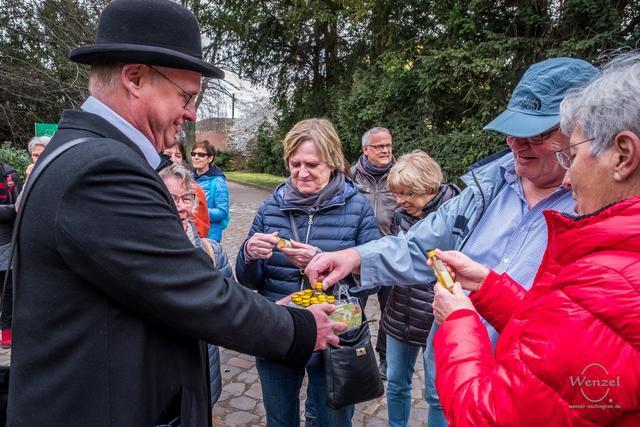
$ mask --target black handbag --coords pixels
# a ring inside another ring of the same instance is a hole
[[[340,337],[339,347],[329,346],[323,353],[327,390],[326,405],[335,410],[351,405],[374,399],[383,395],[384,387],[378,370],[378,366],[370,337],[369,326],[369,321],[363,323],[360,327],[349,334],[345,334],[346,338]]]

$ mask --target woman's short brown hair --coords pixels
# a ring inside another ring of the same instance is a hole
[[[215,160],[216,154],[216,150],[213,144],[208,141],[207,139],[200,141],[194,143],[192,150],[196,148],[203,148],[208,156],[213,156],[213,160],[209,163],[212,164]]]
[[[388,188],[393,192],[399,192],[406,189],[417,194],[433,194],[437,193],[443,180],[443,175],[439,164],[432,158],[422,150],[415,150],[400,157],[391,169],[387,178]]]
[[[283,141],[284,151],[284,158],[285,164],[288,169],[289,160],[292,155],[303,142],[312,141],[316,146],[320,154],[321,160],[333,169],[345,172],[345,164],[348,164],[342,152],[341,143],[334,126],[329,120],[322,118],[311,118],[296,123],[292,129],[288,132]]]

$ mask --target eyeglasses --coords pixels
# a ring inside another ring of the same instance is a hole
[[[584,143],[587,142],[593,141],[593,137],[570,145],[560,150],[555,151],[556,158],[561,167],[566,170],[570,169],[571,166],[575,157],[566,152],[571,148]]]
[[[176,206],[181,202],[185,205],[187,206],[191,206],[194,204],[195,200],[195,194],[191,193],[188,193],[181,196],[175,195],[176,194],[171,194],[172,197]]]
[[[195,105],[195,98],[198,93],[190,93],[184,89],[168,77],[153,66],[148,66],[153,70],[180,90],[182,96],[185,101],[183,108],[185,108],[190,105]]]
[[[398,198],[405,199],[405,200],[415,194],[415,192],[414,191],[410,191],[406,193],[392,193]]]
[[[190,153],[192,157],[196,157],[203,158],[207,157],[208,155],[207,153],[199,152],[192,152]]]
[[[509,135],[506,138],[523,140],[530,144],[535,145],[539,145],[541,144],[554,133],[559,130],[559,126],[556,126],[551,129],[541,134],[530,137],[517,137]]]
[[[392,144],[381,144],[377,145],[367,145],[365,146],[373,149],[378,152],[385,150],[390,150],[392,146]]]

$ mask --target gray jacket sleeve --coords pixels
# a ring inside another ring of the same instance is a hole
[[[426,263],[427,259],[426,252],[436,248],[447,250],[456,249],[458,237],[452,233],[455,218],[459,215],[468,215],[474,202],[472,189],[467,188],[458,196],[445,203],[436,211],[417,223],[405,233],[401,233],[396,236],[386,236],[378,240],[356,247],[361,259],[361,286],[367,288],[377,286],[412,285],[431,282],[435,280],[432,269]]]

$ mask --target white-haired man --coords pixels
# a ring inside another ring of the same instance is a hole
[[[561,105],[561,124],[563,132],[571,136],[569,143],[556,153],[559,163],[568,171],[562,184],[572,192],[578,217],[551,211],[545,213],[549,234],[544,260],[528,293],[507,273],[499,274],[455,251],[440,253],[441,257],[454,268],[463,287],[472,292],[469,299],[457,283],[452,294],[437,285],[435,289],[434,313],[441,326],[434,340],[438,391],[448,420],[455,426],[501,425],[534,426],[586,425],[640,426],[640,345],[640,138],[640,54],[634,53],[615,58],[590,85],[569,95]],[[501,331],[494,356],[478,313]]]
[[[362,138],[362,154],[351,170],[352,177],[357,186],[360,193],[364,195],[371,204],[382,236],[391,234],[391,225],[395,210],[398,206],[395,196],[387,187],[387,177],[395,162],[393,155],[393,142],[391,133],[387,128],[379,127],[373,127],[365,132]],[[386,347],[386,332],[380,327],[378,334],[375,349],[379,356],[379,371],[382,379],[386,380],[387,376]],[[381,313],[384,312],[390,291],[389,287],[382,287],[377,294]]]

